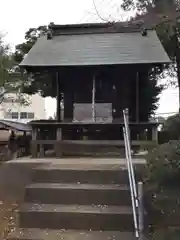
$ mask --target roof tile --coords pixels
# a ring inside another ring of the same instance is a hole
[[[115,33],[109,33],[87,34],[80,35],[80,34],[54,36],[51,40],[47,40],[46,36],[40,37],[19,66],[23,66],[21,67],[34,66],[77,66],[102,65],[125,64],[140,64],[144,63],[148,64],[153,63],[166,63],[170,62],[169,58],[158,38],[156,32],[152,30],[148,30],[147,36],[142,36],[141,32]]]

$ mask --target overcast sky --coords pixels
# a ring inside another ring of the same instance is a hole
[[[51,22],[58,24],[78,23],[89,22],[97,22],[101,21],[97,15],[93,4],[93,0],[33,0],[29,1],[21,0],[0,0],[0,29],[6,36],[5,40],[13,46],[23,41],[25,32],[31,27],[37,27],[40,25],[45,25]],[[118,20],[124,19],[128,18],[130,14],[124,13],[120,8],[120,0],[95,0],[96,6],[98,13],[103,19]],[[178,93],[177,89],[169,89],[164,92],[161,96],[160,105],[158,112],[163,113],[172,112],[176,112],[178,109]],[[55,106],[54,102],[48,99],[46,102],[46,110],[48,115],[52,115],[55,110]],[[54,104],[54,107],[51,105]]]

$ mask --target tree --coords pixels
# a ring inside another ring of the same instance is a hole
[[[167,65],[164,66],[166,70],[165,73],[176,78],[177,82],[171,81],[170,84],[176,85],[179,89],[179,112],[180,110],[180,24],[178,20],[179,16],[180,16],[179,12],[180,8],[180,1],[178,0],[138,0],[137,1],[133,0],[123,0],[122,8],[128,11],[136,8],[137,13],[136,17],[130,21],[132,21],[136,23],[141,21],[142,25],[155,28],[160,39],[171,60],[172,60],[172,64],[167,66]]]
[[[21,92],[21,83],[20,76],[16,74],[15,73],[15,67],[12,54],[11,54],[10,50],[9,45],[5,44],[3,40],[3,37],[4,36],[0,35],[0,103],[1,103],[8,98],[9,98],[9,93],[15,93],[17,94],[13,97],[16,98],[13,100],[19,100],[19,102],[23,104],[27,104],[28,103],[27,99]]]
[[[23,78],[23,92],[29,94],[41,93],[41,95],[45,97],[49,96],[54,97],[56,96],[56,90],[55,81],[52,81],[53,77],[54,77],[53,73],[52,73],[47,70],[44,70],[40,71],[35,71],[29,75],[28,76],[24,70],[22,74]],[[48,26],[44,25],[42,26],[37,27],[39,28],[30,28],[25,34],[25,41],[22,43],[17,45],[15,51],[14,56],[14,60],[17,65],[18,66],[25,56],[28,53],[35,43],[40,36],[46,34],[48,31]],[[22,71],[18,68],[17,67],[17,72],[21,72]]]
[[[167,119],[164,123],[162,131],[165,131],[167,133],[169,141],[170,140],[179,140],[180,138],[180,114],[178,114],[180,113],[176,114],[167,118]]]

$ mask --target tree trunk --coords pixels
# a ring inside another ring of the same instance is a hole
[[[180,60],[179,62],[177,58],[177,74],[178,86],[179,96],[178,94],[179,99],[178,103],[179,101],[179,114],[180,112]]]

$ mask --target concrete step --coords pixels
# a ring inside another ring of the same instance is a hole
[[[136,239],[133,232],[129,232],[109,231],[85,231],[69,230],[65,230],[61,229],[55,230],[45,229],[47,230],[37,229],[18,229],[9,236],[8,240],[136,240]]]
[[[131,201],[129,188],[125,185],[109,184],[104,185],[96,184],[83,184],[79,183],[71,184],[47,183],[35,183],[37,184],[32,184],[26,188],[25,202],[29,202],[49,204],[74,204],[87,205],[96,204],[96,205],[100,204],[107,205],[131,205]]]
[[[26,203],[21,207],[20,212],[20,226],[23,228],[32,228],[65,229],[90,230],[88,229],[97,230],[109,230],[130,231],[130,232],[134,230],[133,223],[132,207],[125,206],[121,206],[91,205],[92,206],[84,205],[63,205],[41,204],[34,204]]]
[[[106,165],[100,166],[102,165],[97,165],[93,167],[88,165],[71,166],[67,166],[63,167],[62,165],[50,165],[48,166],[40,167],[33,170],[33,182],[40,183],[74,183],[81,182],[79,183],[100,184],[127,184],[128,182],[128,175],[127,170],[125,166],[121,166],[121,167],[116,165],[112,166]]]

